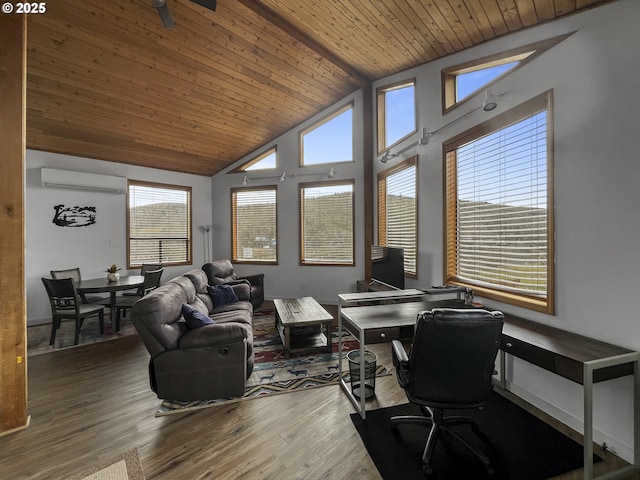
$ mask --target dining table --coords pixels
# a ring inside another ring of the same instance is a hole
[[[136,289],[144,285],[144,275],[129,275],[127,276],[120,276],[117,281],[109,281],[107,277],[95,278],[83,280],[76,284],[76,290],[80,293],[109,293],[109,303],[110,315],[113,331],[119,331],[120,326],[116,314],[116,292],[126,290]]]

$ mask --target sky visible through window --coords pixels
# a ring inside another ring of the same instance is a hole
[[[519,122],[459,147],[457,156],[459,169],[458,194],[460,200],[536,208],[546,208],[547,156],[547,120],[546,111],[542,111]]]
[[[267,169],[276,169],[276,152],[274,151],[262,159],[258,162],[244,169],[246,171],[251,171]]]
[[[303,163],[305,166],[339,162],[353,162],[353,108],[349,108],[335,117],[322,124],[314,129],[307,132],[303,135],[303,148],[304,156]]]
[[[411,85],[385,92],[385,131],[386,147],[392,145],[402,138],[416,130],[415,107],[415,86]]]
[[[187,194],[184,190],[160,188],[156,187],[151,187],[136,185],[131,185],[130,188],[135,191],[135,195],[129,195],[130,208],[157,203],[178,203],[187,204]]]
[[[517,66],[519,62],[518,61],[478,70],[456,76],[456,101],[460,101],[501,75]]]

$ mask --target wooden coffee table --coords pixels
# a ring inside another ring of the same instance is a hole
[[[303,298],[274,299],[276,311],[275,322],[284,346],[285,357],[288,358],[292,352],[303,351],[318,348],[325,348],[327,352],[332,353],[331,331],[334,318],[312,297],[301,297]],[[321,328],[324,324],[324,334]]]

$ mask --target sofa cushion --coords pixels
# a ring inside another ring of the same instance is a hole
[[[187,304],[182,304],[182,313],[184,318],[187,325],[190,329],[194,329],[202,327],[206,325],[215,324],[215,321],[208,317],[208,316],[197,309]]]
[[[216,285],[212,286],[207,286],[207,291],[213,300],[213,304],[214,308],[230,303],[234,303],[239,301],[237,296],[235,292],[231,286],[227,285]]]

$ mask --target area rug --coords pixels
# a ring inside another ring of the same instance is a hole
[[[63,321],[56,334],[55,344],[53,346],[49,345],[51,330],[51,324],[46,324],[27,327],[27,353],[30,357],[64,349],[75,347],[74,343],[75,331],[75,321]],[[100,334],[98,320],[91,317],[85,320],[82,326],[78,346],[102,342],[137,334],[134,326],[125,318],[121,324],[120,331],[114,333],[107,315],[105,321],[104,334]]]
[[[582,446],[523,409],[496,393],[493,393],[484,410],[447,410],[446,415],[464,415],[473,417],[489,441],[484,442],[474,435],[469,426],[454,427],[458,433],[488,456],[495,470],[495,475],[488,476],[479,461],[457,442],[442,436],[438,439],[431,464],[434,471],[433,480],[483,479],[502,480],[540,480],[550,478],[582,467],[583,455]],[[429,427],[404,424],[399,426],[397,438],[392,432],[390,418],[397,415],[420,415],[419,408],[411,403],[397,406],[368,411],[364,420],[357,414],[351,415],[352,422],[360,435],[368,452],[384,480],[402,480],[424,479],[421,460]],[[599,461],[600,457],[594,456],[594,461]]]
[[[139,458],[137,450],[135,449],[104,462],[100,463],[91,467],[85,471],[70,478],[70,480],[144,480],[145,478]]]
[[[348,361],[346,357],[348,351],[359,348],[359,342],[348,331],[343,331],[343,351],[338,353],[339,339],[337,329],[333,330],[332,337],[333,350],[331,354],[318,349],[309,353],[292,353],[289,359],[285,358],[282,342],[275,328],[273,312],[268,310],[254,317],[254,340],[255,364],[253,372],[247,381],[245,393],[242,397],[231,399],[215,399],[200,401],[175,401],[163,400],[155,416],[161,416],[186,412],[232,402],[256,398],[268,395],[281,394],[338,384],[338,362],[342,360],[343,370],[343,378],[350,382]],[[387,368],[376,362],[376,376],[390,375]]]

